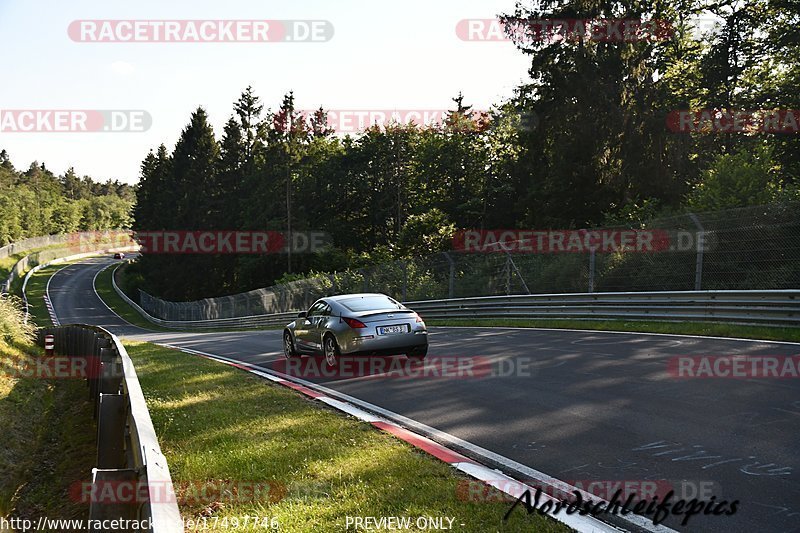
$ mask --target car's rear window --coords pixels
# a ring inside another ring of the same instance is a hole
[[[356,312],[389,309],[398,309],[402,308],[398,303],[385,296],[371,296],[367,297],[360,297],[344,299],[340,301],[341,304],[351,311]]]

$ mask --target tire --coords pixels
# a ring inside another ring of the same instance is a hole
[[[327,334],[323,340],[323,353],[328,367],[336,367],[338,364],[338,360],[340,356],[340,352],[337,341],[332,334]]]
[[[286,331],[283,336],[284,353],[285,359],[291,359],[298,356],[298,354],[294,345],[290,332]]]

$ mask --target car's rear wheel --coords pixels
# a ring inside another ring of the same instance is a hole
[[[328,366],[333,367],[337,366],[340,355],[340,351],[334,335],[329,334],[324,337],[323,345],[324,355]]]
[[[293,340],[290,333],[288,331],[284,333],[284,354],[286,359],[290,359],[298,355],[295,349]]]

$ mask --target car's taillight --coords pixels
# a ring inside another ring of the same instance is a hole
[[[342,317],[342,320],[348,324],[352,329],[363,329],[368,327],[364,324],[364,323],[359,320],[352,318],[350,318]]]
[[[416,315],[416,323],[424,323],[422,318],[418,315]]]

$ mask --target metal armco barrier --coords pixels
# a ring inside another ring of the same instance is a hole
[[[188,330],[199,330],[221,328],[254,328],[276,326],[282,326],[290,322],[297,317],[297,312],[292,312],[268,315],[262,315],[211,320],[185,321],[169,321],[153,317],[127,296],[118,286],[115,279],[116,269],[112,276],[112,284],[116,293],[144,318],[154,324],[166,328]]]
[[[702,321],[789,326],[800,326],[800,290],[769,290],[765,291],[711,291],[557,294],[483,297],[409,302],[405,303],[426,319],[486,319],[499,318],[532,319],[599,319],[694,321]]]
[[[108,243],[84,245],[84,247],[90,251],[75,254],[75,248],[53,249],[43,250],[26,256],[19,260],[12,268],[7,279],[0,284],[0,293],[5,294],[11,292],[11,286],[27,269],[28,273],[25,278],[26,282],[29,276],[37,270],[58,262],[64,262],[100,254],[120,251],[125,252],[138,250],[138,245],[124,246],[113,246]]]
[[[800,326],[800,290],[766,290],[762,291],[703,291],[554,294],[479,297],[403,302],[407,306],[416,311],[425,319],[562,319],[605,320],[612,319],[635,320],[700,321],[783,326]],[[116,292],[150,322],[165,327],[179,329],[248,328],[286,325],[296,317],[297,311],[285,313],[235,318],[195,321],[166,321],[153,317],[134,302],[112,281]]]
[[[90,502],[89,520],[111,520],[118,519],[150,524],[148,531],[155,533],[183,532],[184,528],[175,497],[167,461],[160,449],[155,432],[133,364],[118,338],[102,328],[84,325],[70,325],[40,330],[39,339],[42,345],[50,335],[54,337],[55,355],[86,358],[87,382],[97,424],[97,451],[96,466],[92,471],[92,494],[137,494],[133,502],[126,498]],[[116,489],[120,483],[129,483],[134,490],[103,490],[108,488]],[[125,528],[116,531],[134,531]]]

